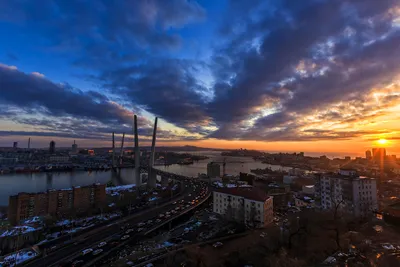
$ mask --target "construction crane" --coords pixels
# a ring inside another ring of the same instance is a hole
[[[125,133],[123,133],[122,139],[120,153],[120,157],[119,155],[120,163],[119,161],[120,166],[121,166],[123,162],[122,161],[123,157],[123,153],[124,141]]]
[[[115,143],[114,132],[112,132],[112,168],[115,168]]]

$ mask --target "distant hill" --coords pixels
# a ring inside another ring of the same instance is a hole
[[[156,146],[156,151],[231,151],[228,149],[208,148],[194,146],[186,145],[184,146]],[[140,149],[150,150],[151,148],[151,146],[141,146]],[[95,150],[110,149],[112,148],[110,147],[103,147],[99,148],[94,148]],[[134,147],[130,146],[128,147],[124,147],[124,149],[134,149]],[[115,149],[119,150],[119,146]]]

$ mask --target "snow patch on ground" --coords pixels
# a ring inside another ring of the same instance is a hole
[[[0,237],[11,236],[23,234],[27,234],[25,233],[36,231],[42,229],[40,228],[36,228],[29,226],[16,226],[12,228],[8,230],[7,230],[0,235]]]
[[[251,185],[247,185],[243,184],[243,185],[232,184],[228,183],[229,184],[224,184],[220,182],[214,182],[213,185],[220,188],[226,187],[227,188],[245,187],[252,187]]]
[[[130,185],[125,185],[110,187],[106,187],[106,193],[109,194],[113,195],[114,193],[119,193],[117,192],[123,191],[130,190],[136,187],[136,184],[128,184]],[[131,190],[130,192],[132,192]],[[117,195],[119,194],[115,194]]]
[[[56,225],[61,226],[65,226],[73,224],[73,223],[78,224],[82,224],[86,223],[86,224],[94,220],[99,221],[106,221],[116,217],[120,217],[121,215],[120,211],[115,213],[111,213],[87,217],[76,219],[69,220],[67,219],[60,221],[57,222]]]
[[[38,254],[32,250],[23,250],[25,251],[20,251],[6,256],[2,259],[0,259],[0,267],[4,266],[8,266],[12,267],[22,263],[37,256]]]

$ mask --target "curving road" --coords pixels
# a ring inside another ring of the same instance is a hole
[[[82,261],[82,266],[91,266],[95,262],[108,255],[108,253],[115,251],[128,244],[137,242],[143,237],[144,233],[159,226],[163,223],[167,222],[173,218],[196,206],[199,202],[201,193],[206,198],[206,191],[207,186],[201,186],[199,182],[194,184],[188,183],[187,189],[189,189],[183,198],[166,206],[159,210],[146,214],[146,216],[140,218],[136,221],[131,223],[124,230],[120,230],[107,238],[100,241],[107,242],[107,245],[100,248],[104,251],[97,255],[93,255],[92,253],[82,256],[81,254],[71,258],[69,263],[62,266],[71,266],[70,262]],[[126,234],[127,229],[131,229],[132,231],[129,238],[123,241],[119,239]],[[98,249],[99,241],[91,246],[84,248],[86,249],[90,248],[94,250]],[[166,214],[166,212],[170,212],[169,218],[159,218],[159,214]],[[147,222],[145,226],[138,226],[137,223],[144,223]],[[113,240],[119,240],[118,244],[111,244]],[[138,233],[138,228],[146,228],[139,232]],[[196,203],[196,197],[198,198]],[[151,223],[148,221],[151,220]]]
[[[159,214],[176,208],[176,201],[180,202],[183,201],[186,205],[194,199],[198,193],[198,187],[194,188],[194,183],[187,180],[183,182],[183,195],[180,197],[159,206],[119,220],[97,229],[91,234],[82,235],[77,238],[74,243],[71,243],[64,247],[56,251],[45,256],[26,263],[24,266],[34,267],[67,266],[72,266],[72,262],[83,261],[81,265],[91,261],[117,246],[119,246],[123,244],[120,239],[124,232],[120,227],[125,227],[129,224],[131,228],[141,222],[156,218]],[[97,245],[101,242],[107,242],[107,245],[100,248],[104,250],[102,253],[95,256],[91,253],[85,256],[81,256],[81,252],[85,249],[90,248],[97,248]],[[131,242],[135,239],[140,239],[140,233],[133,236],[131,232],[132,237],[127,240]],[[135,228],[136,233],[137,233],[137,228]]]

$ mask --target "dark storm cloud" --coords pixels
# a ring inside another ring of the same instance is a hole
[[[26,74],[15,69],[4,65],[0,65],[0,102],[4,104],[13,105],[23,108],[36,109],[47,113],[54,116],[62,116],[71,115],[75,117],[94,119],[104,123],[117,124],[131,124],[132,120],[132,114],[127,110],[111,101],[105,96],[96,92],[85,92],[67,85],[56,84],[45,78],[32,74]]]
[[[294,75],[292,68],[296,66],[301,59],[312,58],[313,47],[319,42],[326,42],[328,37],[340,35],[347,27],[354,27],[355,31],[362,30],[357,34],[362,35],[365,27],[360,21],[387,10],[396,1],[301,1],[301,6],[298,1],[281,1],[281,5],[277,13],[269,17],[263,18],[256,22],[249,20],[246,30],[238,36],[234,36],[232,40],[225,48],[227,60],[219,60],[215,63],[218,67],[216,77],[227,77],[226,71],[232,77],[230,81],[231,87],[221,90],[225,93],[219,94],[220,88],[215,88],[217,97],[213,104],[213,116],[216,120],[229,121],[233,119],[242,119],[254,114],[254,107],[263,106],[265,97],[279,98],[285,101],[285,98],[276,94],[276,83],[286,78]],[[316,88],[308,89],[305,85],[305,89],[311,96],[317,96],[325,94],[332,95],[339,95],[338,88],[336,84],[328,88]],[[258,34],[262,39],[257,50],[244,45],[250,41],[253,36]],[[392,44],[391,40],[384,40],[382,45],[392,49],[396,49],[397,40]],[[359,59],[357,54],[351,54],[347,63],[355,65]],[[352,19],[350,15],[343,11],[346,6],[357,14],[357,19]],[[318,84],[319,80],[326,80],[326,77],[309,77],[310,82]],[[387,25],[389,21],[379,20],[376,25]],[[289,104],[298,103],[295,96]],[[312,103],[316,105],[326,105],[320,101]],[[282,14],[286,14],[291,20],[285,20]],[[221,108],[226,109],[226,113],[220,113]],[[343,54],[354,51],[347,49]],[[359,78],[355,83],[363,81]],[[233,116],[223,116],[228,113]],[[296,88],[290,88],[294,92]],[[296,80],[294,85],[298,85]],[[371,88],[362,88],[366,90]]]
[[[25,118],[15,115],[7,117],[15,122],[25,125],[33,126],[36,131],[0,131],[0,135],[9,136],[15,135],[44,136],[50,136],[70,138],[77,138],[103,140],[111,140],[111,135],[114,131],[117,135],[120,134],[125,133],[127,142],[133,141],[133,130],[131,126],[119,125],[110,126],[110,125],[100,123],[97,121],[87,119],[66,117],[48,118]],[[197,137],[182,135],[175,132],[158,128],[157,131],[157,139],[161,141],[184,140],[197,140],[200,138]],[[153,131],[153,125],[145,124],[147,121],[145,118],[139,117],[138,122],[139,126],[138,129],[141,141],[147,141],[151,140]]]
[[[191,61],[183,60],[177,60],[161,59],[145,65],[134,66],[103,73],[100,79],[105,82],[104,86],[110,89],[115,93],[122,95],[129,99],[134,103],[138,103],[140,107],[174,124],[188,129],[194,132],[196,127],[208,125],[208,120],[212,120],[205,114],[205,100],[201,93],[207,89],[194,77],[194,72],[204,67],[202,64],[197,64]],[[113,81],[108,84],[107,81]]]
[[[88,0],[73,0],[65,1],[43,0],[39,6],[36,2],[24,1],[2,1],[1,5],[0,18],[7,21],[23,23],[33,23],[38,27],[46,26],[48,30],[55,34],[54,39],[58,41],[59,46],[66,41],[70,43],[87,44],[92,40],[97,41],[113,41],[122,43],[126,41],[139,44],[166,45],[176,45],[174,38],[163,30],[173,27],[180,27],[186,24],[204,19],[206,14],[204,9],[194,1],[178,0],[114,1],[100,0],[95,2]]]
[[[255,19],[249,16],[246,24],[242,25],[239,34],[231,30],[231,41],[216,54],[214,61],[217,81],[215,87],[215,98],[208,108],[217,124],[225,126],[210,136],[222,138],[277,140],[324,138],[340,139],[347,136],[343,133],[320,136],[314,133],[314,137],[302,136],[300,128],[306,125],[293,122],[302,114],[304,116],[340,101],[350,101],[357,95],[364,95],[376,86],[388,85],[400,71],[398,63],[400,59],[400,33],[398,28],[392,28],[392,17],[388,13],[389,8],[400,5],[398,1],[391,0],[377,1],[338,1],[277,1],[277,8],[268,16]],[[250,119],[258,115],[259,109],[273,104],[278,113],[257,119],[253,127],[244,130],[233,126],[239,121]],[[300,62],[309,59],[309,65],[316,64],[300,73],[294,71]],[[318,46],[329,45],[334,47],[323,52]],[[279,126],[283,129],[269,132],[265,129]],[[338,50],[335,45],[344,44]],[[285,85],[278,84],[284,80]],[[238,21],[243,23],[243,17]],[[256,35],[259,39],[253,40]]]
[[[305,117],[312,114],[323,121],[334,120],[345,123],[377,117],[378,111],[362,115],[364,98],[374,88],[388,85],[400,71],[400,28],[392,26],[393,14],[389,10],[400,5],[398,0],[324,0],[230,1],[225,16],[225,22],[217,33],[220,38],[209,63],[161,57],[165,51],[179,47],[181,37],[169,30],[203,19],[206,12],[194,1],[177,0],[173,1],[154,0],[146,1],[42,1],[41,5],[28,1],[21,7],[17,1],[0,2],[0,10],[9,10],[13,6],[15,12],[0,12],[0,17],[12,21],[25,22],[44,29],[51,42],[51,47],[61,52],[75,49],[77,56],[74,60],[75,64],[92,70],[90,78],[128,104],[150,112],[180,127],[212,137],[226,139],[281,140],[296,141],[355,138],[367,132],[313,131],[305,128],[309,122],[301,121]],[[105,94],[94,92],[82,92],[73,88],[53,84],[45,79],[6,69],[0,71],[7,83],[17,89],[13,92],[5,92],[2,100],[16,105],[34,108],[39,105],[55,116],[71,115],[97,120],[105,124],[128,123],[131,119],[120,106],[112,103]],[[352,102],[359,110],[348,113],[345,109],[326,110],[338,102]],[[214,79],[211,88],[201,82],[199,75],[203,70],[211,70]],[[398,100],[394,95],[382,100],[383,104]],[[211,126],[219,128],[211,134],[206,126]],[[26,100],[17,99],[20,92],[26,94]],[[83,106],[79,113],[72,111]]]

